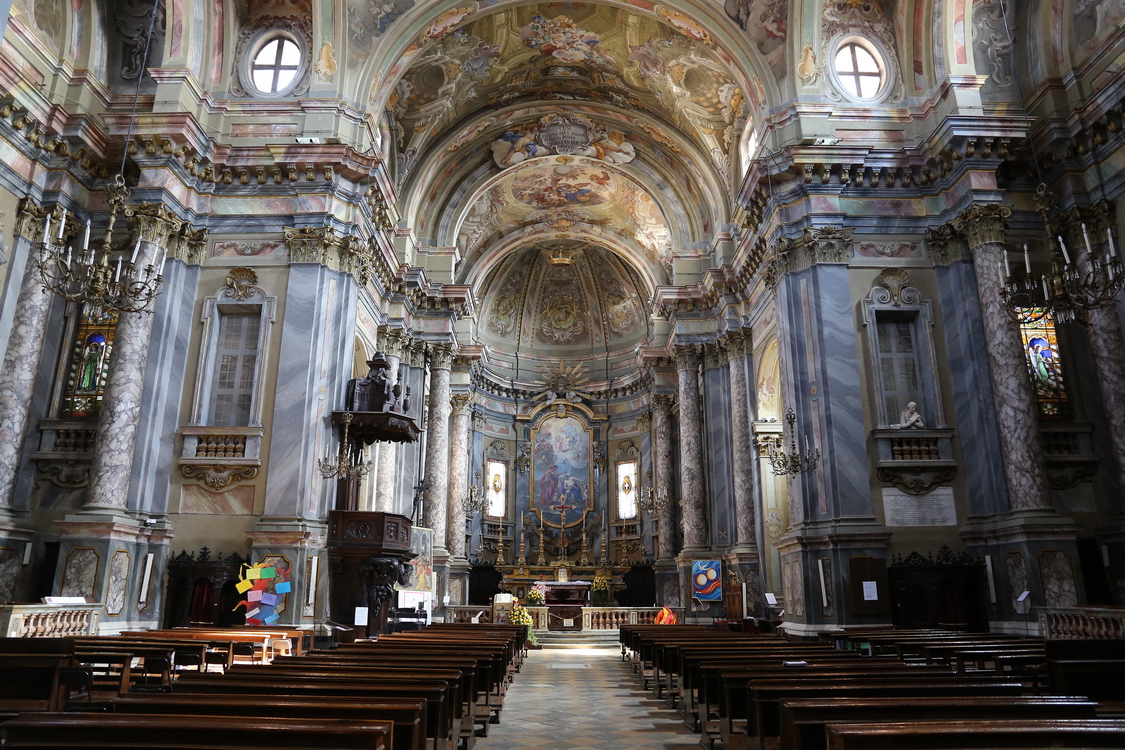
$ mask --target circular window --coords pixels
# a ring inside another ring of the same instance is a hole
[[[886,67],[882,55],[876,48],[862,40],[853,37],[844,40],[837,48],[833,68],[834,76],[843,93],[851,99],[870,101],[877,99],[884,90],[887,82]]]
[[[268,39],[258,47],[250,62],[250,75],[253,88],[262,95],[269,96],[284,94],[296,83],[302,69],[304,61],[301,49],[293,39],[284,35],[277,35]]]

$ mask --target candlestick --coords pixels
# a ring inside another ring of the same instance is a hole
[[[1065,261],[1065,265],[1069,266],[1071,262],[1064,242],[1061,236],[1058,236],[1058,241]]]
[[[65,228],[65,223],[67,212],[65,208],[62,208],[61,217],[58,228],[57,239],[62,240]]]
[[[138,239],[134,248],[130,261],[131,265],[135,264],[136,259],[140,249],[141,241],[142,240]]]
[[[89,244],[89,240],[91,228],[90,220],[86,220],[85,225],[85,229],[83,245],[83,250],[88,249]]]
[[[1031,270],[1031,265],[1028,246],[1025,242],[1023,246],[1024,253],[1025,269],[1026,273],[1030,278]]]
[[[1109,255],[1116,258],[1116,251],[1113,240],[1112,230],[1107,227],[1107,232],[1109,251]]]
[[[43,244],[48,244],[49,242],[50,222],[51,218],[48,213],[45,220],[43,238]]]
[[[1005,278],[1011,278],[1011,272],[1010,268],[1009,255],[1006,249],[1003,254],[1004,266],[1005,274]]]
[[[122,256],[118,256],[118,260],[115,275],[115,282],[119,282],[121,270],[123,260]]]
[[[1047,282],[1045,275],[1040,278],[1042,278],[1042,283],[1044,294],[1044,299],[1047,300],[1049,299],[1049,290]]]
[[[1092,249],[1090,241],[1088,235],[1087,228],[1085,223],[1081,223],[1081,227],[1086,248],[1088,255],[1092,257]]]
[[[71,263],[72,251],[72,247],[68,247],[66,262],[68,269]]]

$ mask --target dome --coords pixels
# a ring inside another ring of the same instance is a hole
[[[515,365],[518,357],[520,372],[527,376],[559,360],[590,362],[589,375],[595,380],[605,379],[605,360],[629,356],[650,336],[649,322],[635,272],[613,252],[591,244],[575,242],[524,246],[502,261],[486,276],[478,292],[482,313],[477,334],[493,356]],[[568,263],[550,259],[560,251]]]

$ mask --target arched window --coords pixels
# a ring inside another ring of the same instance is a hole
[[[618,514],[620,520],[630,520],[637,518],[637,482],[638,462],[633,460],[618,462],[616,466],[617,480],[616,478]]]
[[[488,471],[486,487],[487,487],[487,515],[496,518],[502,518],[506,516],[507,495],[507,476],[508,468],[505,462],[497,460],[489,460],[487,465]]]

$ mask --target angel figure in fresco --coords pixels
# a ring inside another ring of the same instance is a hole
[[[504,167],[511,166],[538,155],[538,151],[543,148],[534,140],[537,130],[518,128],[505,131],[498,140],[492,144],[492,148],[494,159],[498,166]]]

